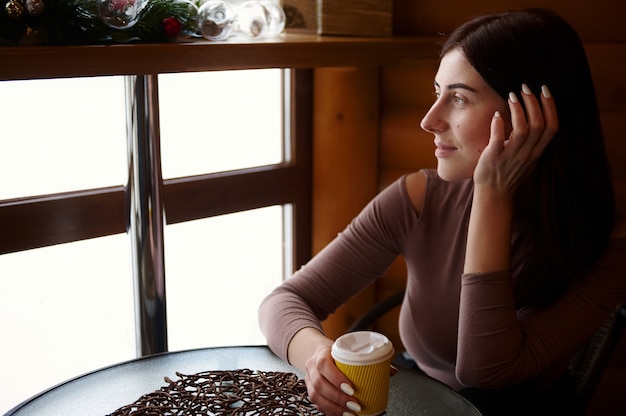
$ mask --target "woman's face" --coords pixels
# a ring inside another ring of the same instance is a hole
[[[510,133],[510,116],[507,102],[492,89],[469,63],[459,49],[453,49],[442,58],[434,83],[435,87],[436,100],[421,122],[421,128],[434,134],[436,148],[435,152],[438,162],[438,174],[443,180],[451,181],[471,178],[482,151],[489,141],[491,122],[495,112],[499,110],[507,126],[506,135]]]

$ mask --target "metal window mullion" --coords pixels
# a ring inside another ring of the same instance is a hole
[[[128,231],[131,241],[134,286],[135,290],[135,316],[137,353],[140,357],[167,351],[167,330],[164,259],[164,214],[162,198],[162,188],[163,184],[161,168],[158,90],[158,75],[130,75],[125,77],[126,88],[127,136],[128,144],[128,183],[127,187]]]

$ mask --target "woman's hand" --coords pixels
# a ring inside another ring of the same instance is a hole
[[[481,154],[474,173],[474,192],[467,239],[464,273],[471,274],[507,270],[510,266],[510,258],[513,210],[513,195],[522,180],[534,169],[537,161],[558,130],[558,118],[554,101],[546,87],[542,88],[541,105],[525,84],[521,92],[526,108],[526,114],[515,94],[510,94],[509,102],[512,130],[506,141],[504,119],[497,113],[492,120],[490,141]]]
[[[347,377],[337,368],[331,355],[331,346],[322,346],[317,348],[314,354],[306,363],[306,372],[305,381],[310,399],[326,416],[344,416],[353,415],[360,410],[360,406],[353,396],[354,391]]]
[[[305,381],[309,397],[319,410],[329,416],[344,416],[353,415],[360,410],[359,402],[353,397],[354,391],[349,379],[338,369],[331,355],[333,341],[329,339],[321,332],[314,328],[308,327],[300,330],[293,337],[289,345],[288,352],[289,362],[301,370],[305,371]]]
[[[558,120],[556,106],[547,86],[542,86],[541,101],[534,96],[528,86],[524,83],[521,95],[526,109],[526,113],[515,93],[510,93],[508,102],[511,115],[512,130],[507,141],[505,135],[505,122],[497,111],[492,120],[490,141],[482,153],[474,172],[474,182],[476,187],[485,187],[499,194],[510,198],[519,184],[532,170],[535,166],[537,161],[558,130]]]

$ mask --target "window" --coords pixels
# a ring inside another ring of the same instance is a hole
[[[0,328],[5,344],[1,353],[2,369],[10,359],[17,367],[0,384],[1,392],[0,413],[45,388],[79,374],[134,357],[135,346],[130,246],[126,231],[126,155],[123,84],[119,77],[60,80],[1,82],[0,89],[5,107],[0,115],[4,132],[2,146],[13,154],[2,161],[5,177],[13,178],[13,187],[0,197],[0,303]],[[165,256],[170,350],[237,343],[260,343],[259,334],[223,317],[224,308],[236,308],[244,278],[257,296],[279,282],[285,269],[304,262],[309,256],[310,176],[310,88],[298,88],[311,83],[310,71],[265,70],[159,76],[164,205],[167,224],[165,228]],[[247,124],[270,137],[265,144],[261,133],[249,144],[239,142],[242,132],[213,134],[210,106],[217,96],[227,114],[236,114],[235,122],[218,115],[217,124]],[[267,126],[244,113],[272,106],[287,117],[278,122],[272,115]],[[215,85],[209,78],[238,75],[247,79],[218,82],[227,92],[208,94]],[[253,77],[274,92],[251,95],[248,78]],[[252,309],[234,309],[231,317],[246,317]],[[47,126],[30,137],[26,134],[35,123]],[[23,96],[37,97],[30,107]],[[42,159],[35,161],[31,154],[41,151]],[[294,254],[282,256],[284,246]],[[276,133],[284,134],[285,140],[276,140]],[[174,98],[185,91],[188,98]],[[256,325],[256,307],[252,319]]]
[[[135,351],[135,340],[133,316],[133,290],[129,239],[123,234],[116,235],[7,254],[0,256],[0,330],[3,341],[0,345],[0,367],[7,376],[0,380],[0,413],[4,413],[20,402],[45,389],[88,371],[133,358]]]
[[[282,71],[274,69],[258,70],[228,71],[159,75],[159,112],[161,131],[161,146],[163,178],[172,178],[226,171],[281,163],[283,159],[283,119],[280,114],[283,105],[280,90]]]
[[[165,229],[165,255],[168,337],[168,350],[181,350],[206,346],[263,344],[264,340],[257,326],[256,309],[263,295],[281,282],[283,274],[283,205],[272,206],[168,225]],[[202,175],[281,164],[284,160],[282,80],[283,71],[275,69],[159,75],[158,84],[162,171],[165,179]],[[165,210],[166,218],[171,200],[167,200]],[[211,314],[220,318],[210,320]]]
[[[95,78],[82,78],[0,82],[0,113],[1,127],[0,176],[4,179],[0,191],[0,200],[118,185],[126,183],[126,126],[124,116],[124,82],[122,77],[99,77]]]
[[[282,206],[273,206],[248,211],[170,225],[165,229],[165,257],[168,334],[168,350],[183,350],[202,347],[230,345],[261,345],[265,343],[257,324],[256,313],[263,296],[282,281],[283,261]]]

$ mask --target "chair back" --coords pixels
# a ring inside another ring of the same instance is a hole
[[[617,307],[605,322],[592,336],[589,340],[579,352],[575,354],[570,363],[569,370],[574,377],[576,382],[577,389],[584,403],[588,403],[600,380],[626,328],[626,303]]]

